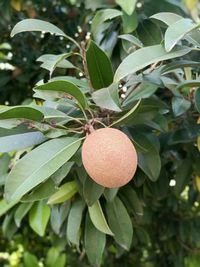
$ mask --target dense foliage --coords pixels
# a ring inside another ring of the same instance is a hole
[[[92,266],[197,267],[200,259],[199,213],[200,169],[200,128],[199,124],[200,100],[199,56],[200,40],[198,9],[198,1],[170,1],[164,0],[158,5],[158,1],[148,0],[139,2],[131,0],[93,1],[21,1],[1,1],[1,25],[2,29],[1,46],[2,69],[0,73],[1,106],[0,111],[0,204],[1,230],[0,251],[0,262],[14,266]],[[132,181],[126,186],[116,189],[104,188],[91,180],[83,168],[81,158],[81,145],[91,125],[96,129],[103,127],[119,128],[128,135],[136,147],[139,161],[137,173]]]

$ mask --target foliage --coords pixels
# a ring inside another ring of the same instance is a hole
[[[52,24],[55,20],[43,21],[37,14],[17,23],[10,34],[17,40],[12,46],[25,42],[23,38],[30,38],[31,42],[25,43],[30,51],[34,47],[32,54],[30,73],[37,66],[32,60],[38,58],[44,71],[34,72],[37,78],[33,91],[33,99],[24,105],[0,107],[0,183],[1,188],[0,215],[2,219],[2,234],[8,239],[18,240],[24,247],[13,248],[19,255],[19,262],[11,266],[38,266],[39,258],[45,266],[66,266],[65,247],[71,247],[67,254],[74,265],[97,266],[153,266],[196,267],[199,261],[200,239],[197,233],[200,225],[199,216],[200,167],[199,84],[199,63],[196,59],[200,50],[199,25],[196,6],[185,0],[185,6],[176,1],[164,1],[159,7],[156,1],[144,1],[142,8],[134,1],[80,1],[80,7],[75,9],[73,1],[67,4],[62,3],[66,14],[71,10],[78,12],[84,7],[85,11],[77,39],[73,39],[65,27],[59,28],[60,23]],[[81,145],[90,127],[117,127],[126,133],[135,144],[139,161],[137,172],[133,180],[124,187],[116,189],[104,188],[94,183],[85,172],[81,160]],[[38,247],[53,245],[48,251],[42,248],[43,255],[39,250],[30,247],[26,238],[30,234],[30,239],[36,240],[35,233],[40,236]],[[39,43],[41,33],[46,47],[41,51],[33,43]],[[80,254],[80,260],[74,263],[73,249]],[[15,8],[19,8],[20,1],[11,1]],[[70,42],[70,49],[66,54],[65,47]],[[18,56],[24,57],[23,48]],[[86,32],[91,26],[91,35]],[[4,247],[4,239],[0,245]],[[85,252],[89,261],[84,257]],[[87,23],[92,19],[92,24]],[[25,236],[25,241],[20,240]],[[19,79],[24,76],[20,74]]]

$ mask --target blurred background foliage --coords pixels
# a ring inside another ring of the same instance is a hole
[[[70,51],[71,43],[64,43],[62,37],[58,38],[48,34],[26,33],[11,39],[10,32],[14,25],[19,21],[26,18],[37,18],[48,21],[58,26],[71,36],[76,38],[80,43],[91,32],[91,20],[96,10],[117,7],[115,0],[73,0],[69,1],[49,0],[0,0],[0,104],[14,105],[29,101],[32,96],[32,88],[39,79],[49,79],[48,74],[45,70],[41,70],[40,65],[36,60],[41,55],[47,53],[58,54]],[[134,266],[151,267],[198,267],[200,260],[200,212],[199,203],[200,177],[196,177],[189,181],[181,195],[177,197],[169,186],[168,179],[158,179],[156,183],[147,182],[143,188],[136,184],[144,198],[146,204],[143,218],[139,217],[135,222],[133,245],[130,252],[125,253],[122,249],[114,247],[111,243],[108,247],[104,257],[103,266],[128,267]],[[74,266],[89,266],[84,253],[80,255],[67,246],[62,238],[57,240],[52,232],[47,233],[46,238],[39,238],[28,226],[28,221],[24,220],[22,226],[15,235],[17,227],[9,224],[9,215],[5,219],[0,219],[3,223],[0,232],[0,266],[20,266],[31,267],[40,266],[55,267]],[[136,10],[130,23],[122,25],[121,21],[110,22],[101,29],[103,34],[96,36],[96,40],[111,57],[116,66],[123,56],[120,52],[119,41],[117,37],[121,31],[124,26],[123,32],[129,33],[135,31],[142,41],[148,45],[155,44],[155,40],[145,40],[144,30],[149,28],[149,34],[152,35],[150,23],[144,19],[158,12],[173,12],[186,17],[191,17],[198,23],[199,5],[198,1],[192,0],[145,0],[136,2]],[[73,71],[78,76],[80,72],[71,69],[67,70],[60,69],[55,71],[54,75],[70,75]],[[176,151],[181,150],[182,143],[177,143],[171,155],[167,154],[162,159],[167,161],[168,157],[177,157]],[[180,167],[180,175],[187,173],[187,162],[183,161]],[[163,134],[162,147],[163,155],[165,152],[165,140]],[[191,152],[196,161],[199,156],[196,152]],[[169,162],[169,176],[174,174]],[[9,159],[4,159],[4,168]],[[193,52],[194,60],[199,61]],[[78,65],[75,57],[73,64]],[[196,167],[200,175],[198,163]],[[129,20],[124,15],[124,21]],[[149,244],[151,238],[151,247]],[[167,174],[163,173],[163,177]]]

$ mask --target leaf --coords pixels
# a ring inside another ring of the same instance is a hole
[[[138,21],[137,17],[138,19],[136,12],[131,13],[133,14],[128,15],[127,13],[123,12],[122,18],[123,26],[123,32],[126,33],[130,33],[134,31],[137,27],[138,25]]]
[[[44,236],[45,235],[45,231],[50,217],[50,209],[47,204],[46,204],[42,201],[41,201],[34,203],[34,204],[29,213],[29,224],[32,229],[40,236]]]
[[[60,185],[60,184],[65,177],[67,176],[71,169],[74,164],[74,162],[68,162],[66,163],[51,176],[51,178],[57,186]]]
[[[160,173],[161,167],[161,161],[158,149],[157,148],[153,142],[145,135],[140,132],[136,131],[136,129],[129,129],[129,133],[131,134],[133,141],[136,145],[138,154],[138,164],[144,173],[148,176],[150,180],[155,181],[158,179]],[[146,148],[144,149],[141,150],[140,147]]]
[[[186,18],[182,18],[184,19],[179,20],[173,24],[168,27],[165,33],[165,48],[167,52],[170,52],[173,48],[186,34],[195,29],[198,27],[199,27],[199,25],[194,23],[191,19]]]
[[[196,108],[199,113],[200,113],[200,88],[196,89],[194,97],[195,105]]]
[[[125,58],[122,62],[117,69],[114,78],[114,82],[118,82],[126,76],[130,74],[134,73],[144,68],[153,63],[173,58],[180,57],[190,52],[192,48],[186,47],[177,47],[170,52],[168,54],[165,50],[162,45],[155,45],[153,46],[152,46],[141,48],[137,50]]]
[[[151,18],[162,21],[163,22],[169,26],[182,19],[183,19],[183,17],[177,14],[168,12],[159,12],[161,13],[154,14],[154,15],[149,18]]]
[[[15,212],[14,217],[15,222],[18,228],[19,227],[20,227],[21,222],[23,218],[24,218],[31,208],[33,204],[34,203],[24,203],[20,204]]]
[[[141,41],[137,38],[134,36],[130,34],[122,34],[124,35],[119,35],[118,38],[125,40],[131,43],[137,47],[141,48],[142,46],[143,48],[143,45]]]
[[[127,1],[121,0],[116,0],[116,3],[120,6],[121,6],[122,9],[129,15],[131,15],[135,9],[136,4],[137,0],[125,0]]]
[[[91,178],[87,177],[84,182],[83,187],[83,195],[86,202],[88,206],[92,206],[100,197],[102,194],[104,190],[104,187],[94,182]]]
[[[112,83],[113,79],[113,72],[111,63],[109,59],[105,53],[95,42],[91,41],[88,48],[86,52],[86,58],[87,66],[91,82],[92,85],[94,89],[98,89],[102,88],[107,87]]]
[[[21,202],[33,202],[41,200],[46,199],[49,197],[56,191],[54,183],[52,180],[53,179],[48,179],[48,180],[39,185],[36,189],[29,194],[26,194],[21,200]]]
[[[11,37],[15,36],[17,34],[22,32],[33,31],[39,31],[48,32],[56,35],[61,36],[67,37],[65,33],[57,27],[54,25],[48,22],[37,19],[24,19],[16,24],[12,30],[11,33]]]
[[[82,214],[85,207],[85,203],[80,199],[81,200],[76,201],[73,203],[69,213],[67,227],[67,238],[70,242],[78,247],[79,246],[80,234],[80,227],[82,219]]]
[[[107,223],[104,215],[100,204],[99,201],[96,201],[92,206],[88,207],[88,211],[89,211],[90,218],[96,228],[100,231],[104,233],[109,235],[113,235],[113,234],[109,227]]]
[[[115,124],[115,126],[118,125],[122,125],[126,123],[134,114],[136,112],[137,112],[138,107],[140,106],[141,100],[139,100],[133,107],[132,109],[131,109],[117,120],[115,121],[110,125],[109,126],[109,127],[113,127]]]
[[[92,21],[91,30],[91,31],[95,37],[96,36],[98,31],[99,26],[103,25],[101,24],[108,20],[112,20],[113,18],[118,17],[122,15],[122,12],[118,10],[114,9],[105,9],[97,11]]]
[[[56,67],[65,68],[75,68],[75,67],[72,63],[65,59],[72,55],[72,53],[65,53],[63,54],[57,55],[49,54],[45,54],[39,57],[36,61],[42,62],[41,67],[47,70],[49,70],[51,76]]]
[[[51,196],[48,201],[48,204],[55,204],[64,202],[69,199],[73,196],[78,192],[78,188],[76,183],[75,181],[71,181],[64,184],[58,189],[58,191]]]
[[[11,107],[6,107],[0,108],[0,120],[11,119],[15,118],[19,119],[26,119],[36,121],[41,121],[43,118],[44,117],[42,113],[36,109],[33,108],[29,106],[15,106]]]
[[[105,188],[104,193],[104,195],[107,201],[111,201],[112,202],[116,196],[118,192],[119,188]]]
[[[143,98],[147,98],[154,94],[158,88],[158,85],[145,81],[143,81],[132,93],[125,99],[124,104],[125,106],[130,104],[132,102]]]
[[[101,89],[97,91],[92,94],[92,98],[96,105],[102,108],[118,112],[122,111],[121,110],[119,106],[119,102],[118,85],[116,84],[112,84],[112,85],[106,88]]]
[[[176,185],[174,187],[174,191],[177,198],[184,189],[186,185],[187,185],[191,175],[192,169],[192,163],[191,159],[187,158],[188,159],[183,160],[177,169],[175,178],[176,182]]]
[[[141,201],[138,197],[134,189],[129,185],[128,185],[124,187],[123,187],[121,192],[126,200],[126,202],[130,207],[134,215],[135,214],[141,216],[143,215],[143,206]]]
[[[81,139],[70,137],[66,137],[64,138],[56,139],[48,141],[41,145],[36,148],[27,154],[21,159],[16,164],[11,171],[8,176],[5,185],[5,194],[6,198],[10,201],[19,199],[33,188],[39,184],[44,181],[56,171],[64,164],[69,160],[78,149],[81,143]]]
[[[23,257],[23,259],[24,267],[39,267],[38,260],[36,256],[26,251],[25,250]]]
[[[200,65],[200,63],[198,62],[187,60],[181,60],[173,62],[172,62],[164,66],[163,67],[161,71],[162,74],[166,74],[179,68],[188,67],[199,67]]]
[[[191,102],[187,100],[182,97],[175,97],[175,95],[172,99],[172,109],[175,115],[175,116],[179,116],[183,114],[190,108],[191,104]]]
[[[6,213],[13,207],[19,202],[17,201],[13,201],[9,203],[7,203],[5,199],[1,199],[0,202],[0,217]]]
[[[29,132],[25,133],[10,135],[4,137],[0,137],[0,152],[3,153],[12,151],[16,150],[20,150],[24,149],[28,147],[37,145],[47,140],[46,139],[46,138],[42,133],[38,132]]]
[[[53,81],[40,85],[36,86],[35,88],[38,90],[57,91],[59,91],[68,94],[72,96],[77,100],[79,105],[84,109],[87,108],[87,101],[85,96],[79,88],[74,84],[68,81],[64,80],[56,80],[58,81]]]
[[[199,87],[200,85],[200,80],[198,79],[196,80],[187,80],[180,83],[179,82],[178,86],[174,89],[179,90],[186,87]]]
[[[52,247],[48,250],[47,255],[45,262],[45,266],[48,267],[55,267],[53,266],[60,267],[65,267],[66,261],[66,256],[63,252],[61,255],[60,250],[60,248],[58,247]]]
[[[85,250],[88,258],[91,265],[95,267],[100,267],[102,260],[103,252],[105,247],[106,241],[106,235],[96,229],[93,225],[87,213],[85,224],[85,231],[84,240]]]
[[[129,250],[132,242],[133,230],[132,223],[127,211],[120,199],[118,197],[114,197],[116,198],[111,202],[107,202],[106,206],[106,210],[108,218],[108,221],[112,231],[114,234],[114,238],[117,243],[126,250]]]
[[[142,21],[137,28],[137,33],[138,37],[140,40],[144,45],[145,46],[149,46],[153,45],[160,44],[162,40],[163,39],[161,30],[159,26],[154,23],[150,20],[148,19],[146,19]]]

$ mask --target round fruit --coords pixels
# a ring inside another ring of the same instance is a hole
[[[97,183],[105,187],[112,188],[116,188],[124,185],[128,183],[133,177],[136,171],[137,165],[137,156],[136,151],[134,146],[128,137],[122,131],[112,128],[102,128],[95,131],[88,135],[86,139],[83,144],[82,151],[82,158],[83,164],[87,172],[92,179]]]

